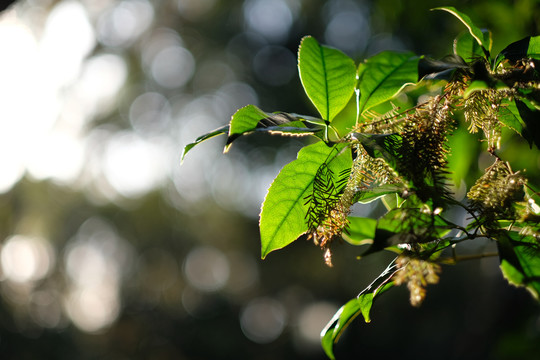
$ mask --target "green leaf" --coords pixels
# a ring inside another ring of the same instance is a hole
[[[453,48],[454,54],[458,55],[467,61],[470,61],[480,57],[484,56],[484,52],[481,46],[471,34],[470,32],[462,32],[454,41]],[[491,51],[492,41],[491,37],[491,33],[487,30],[481,30],[483,37],[483,43],[487,45],[489,51]]]
[[[181,155],[181,163],[183,162],[186,155],[191,149],[200,143],[211,138],[215,137],[219,135],[226,134],[229,130],[229,125],[226,125],[212,131],[208,133],[197,138],[194,142],[190,143],[185,146]]]
[[[282,248],[293,242],[308,230],[305,219],[307,208],[304,199],[311,189],[319,166],[326,161],[330,169],[337,175],[352,166],[352,157],[350,149],[346,144],[337,144],[331,148],[323,142],[318,142],[300,149],[297,159],[285,166],[274,180],[269,189],[263,204],[260,219],[261,243],[261,255],[263,259],[272,251]]]
[[[504,59],[506,59],[513,63],[519,60],[527,58],[531,58],[535,59],[540,60],[540,36],[530,37],[532,36],[528,36],[520,40],[514,42],[510,44],[501,51],[497,56],[496,60],[496,64],[500,63]]]
[[[537,121],[540,117],[540,111],[535,108],[531,105],[529,106],[527,102],[515,99],[515,103],[517,111],[520,117],[523,122],[524,126],[521,133],[524,139],[528,141],[531,148],[533,143],[540,149],[540,123]]]
[[[311,135],[321,130],[323,127],[307,128],[305,122],[312,124],[316,124],[316,119],[308,116],[304,117],[300,115],[280,112],[274,113],[269,113],[265,112],[253,105],[249,105],[237,110],[231,119],[228,137],[224,152],[228,151],[233,141],[241,136],[255,131],[264,132],[268,132],[273,134],[277,133],[282,135],[299,136]]]
[[[497,238],[501,263],[500,266],[504,276],[513,285],[526,288],[533,295],[536,300],[540,300],[540,246],[537,240],[531,236],[523,236],[514,232],[505,232],[500,234]]]
[[[303,38],[299,48],[298,59],[298,64],[299,72],[302,84],[306,93],[321,115],[324,120],[331,121],[345,107],[352,96],[356,85],[356,71],[354,61],[339,50],[320,45],[313,37],[308,36]]]
[[[327,356],[331,359],[336,359],[333,351],[334,345],[339,339],[343,332],[358,315],[362,314],[366,323],[371,322],[370,313],[371,308],[376,297],[382,294],[394,286],[394,283],[389,281],[394,272],[396,267],[392,262],[383,273],[370,285],[355,298],[349,301],[339,309],[323,330],[321,333],[321,344]]]
[[[358,245],[371,244],[375,236],[375,232],[377,224],[377,220],[370,218],[349,216],[348,218],[349,224],[347,228],[347,232],[343,234],[343,238],[349,243],[353,245]]]
[[[360,95],[359,106],[359,113],[362,114],[367,110],[392,98],[398,94],[405,86],[416,83],[418,76],[418,65],[419,57],[410,52],[404,53],[385,51],[366,60],[366,62],[360,65],[358,70]]]
[[[457,10],[453,7],[438,7],[431,10],[441,10],[446,11],[450,13],[460,20],[467,28],[472,36],[480,46],[487,60],[490,62],[489,48],[491,47],[491,43],[486,41],[483,33],[481,29],[476,26],[472,21],[469,16]]]
[[[470,67],[465,62],[461,56],[455,54],[446,56],[440,60],[436,60],[423,57],[419,60],[418,67],[418,80],[436,80],[440,79],[449,81],[456,69]]]
[[[230,123],[230,127],[225,152],[229,149],[232,142],[238,137],[244,134],[244,133],[253,131],[256,127],[259,122],[264,119],[271,115],[261,110],[257,107],[253,105],[248,105],[244,107],[239,109],[232,116]]]
[[[377,200],[389,194],[394,194],[403,192],[406,188],[404,186],[395,184],[386,184],[384,185],[378,186],[371,188],[367,189],[359,194],[357,202],[363,204],[367,204]]]
[[[528,57],[540,60],[540,36],[530,37],[528,48],[527,51],[527,55]]]
[[[449,152],[448,161],[448,169],[453,182],[457,187],[461,186],[462,181],[466,181],[471,172],[475,158],[470,154],[477,153],[479,144],[477,141],[472,141],[469,133],[466,128],[458,127],[448,139]]]
[[[515,102],[513,101],[509,102],[504,100],[503,105],[499,110],[498,118],[501,123],[507,127],[513,130],[520,135],[523,136],[523,132],[525,128],[526,128],[520,115]]]

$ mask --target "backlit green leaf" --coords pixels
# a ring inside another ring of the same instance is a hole
[[[356,71],[354,61],[340,51],[326,46],[322,46],[312,37],[308,36],[303,38],[299,49],[298,58],[298,64],[299,72],[302,84],[306,93],[321,115],[324,120],[331,121],[345,107],[352,96],[356,85]]]
[[[460,20],[468,29],[471,35],[481,47],[488,61],[490,61],[489,50],[491,43],[486,41],[484,34],[481,29],[476,26],[472,21],[469,16],[457,10],[453,7],[439,7],[432,10],[441,10],[446,11],[450,13]]]
[[[500,266],[504,276],[511,284],[522,287],[526,287],[538,301],[540,298],[540,247],[536,239],[531,236],[523,236],[514,232],[505,232],[498,236],[498,242],[500,258],[501,261]]]
[[[187,153],[194,147],[200,143],[204,141],[220,135],[225,134],[229,131],[229,125],[226,125],[212,131],[208,133],[197,138],[194,142],[190,143],[185,146],[181,155],[181,161],[182,163]]]
[[[360,92],[359,109],[359,113],[362,114],[367,110],[392,98],[398,94],[405,86],[416,83],[418,76],[418,65],[419,57],[410,52],[402,53],[386,51],[367,59],[365,63],[361,64],[358,71]]]
[[[347,228],[347,232],[343,234],[343,238],[348,242],[353,245],[358,245],[371,244],[375,235],[375,230],[377,225],[377,221],[376,219],[360,217],[348,216],[349,224]]]
[[[484,53],[482,47],[471,34],[470,32],[462,32],[454,41],[453,48],[454,54],[458,55],[467,61],[470,61],[480,57],[484,56]],[[492,41],[491,32],[485,30],[481,30],[483,37],[483,43],[487,45],[487,49],[491,52]]]
[[[301,148],[297,159],[285,166],[274,180],[269,189],[263,204],[260,219],[261,243],[261,255],[263,259],[272,251],[282,248],[294,241],[308,230],[305,218],[307,210],[307,206],[304,199],[311,189],[319,166],[326,161],[330,169],[336,174],[351,167],[352,161],[350,148],[346,148],[346,144],[338,144],[332,147],[327,146],[323,141]]]
[[[540,60],[540,36],[530,37],[528,48],[527,51],[527,56],[531,58],[538,59]]]
[[[322,133],[325,126],[316,125],[322,120],[307,116],[280,112],[272,113],[265,112],[253,105],[248,105],[236,111],[231,119],[228,139],[225,147],[224,152],[228,151],[233,141],[239,137],[255,131],[288,136],[298,136],[315,135],[320,132],[322,138]],[[307,123],[312,124],[311,127],[307,127]]]

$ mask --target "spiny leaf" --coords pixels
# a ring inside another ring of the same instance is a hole
[[[187,153],[194,147],[200,143],[204,141],[219,135],[226,134],[229,130],[229,125],[226,125],[212,131],[208,133],[197,138],[194,142],[190,143],[185,146],[181,155],[181,163],[182,163]]]
[[[298,58],[298,64],[299,72],[302,84],[306,93],[321,115],[324,120],[331,121],[347,104],[353,94],[356,83],[356,71],[354,61],[339,50],[320,45],[313,37],[308,36],[303,38],[299,49]]]
[[[358,70],[360,95],[359,105],[359,113],[362,114],[369,109],[386,101],[397,95],[405,86],[416,83],[418,76],[418,65],[419,57],[410,52],[402,53],[386,51],[367,59],[366,62],[360,65]]]
[[[260,218],[261,244],[261,255],[263,259],[272,251],[282,248],[296,240],[300,236],[309,230],[305,220],[307,206],[304,200],[311,190],[318,170],[321,164],[326,162],[335,173],[339,173],[345,169],[350,168],[352,162],[350,149],[345,150],[346,144],[338,144],[332,147],[327,146],[324,142],[320,142],[307,146],[300,150],[298,158],[284,167],[270,186],[262,207]]]

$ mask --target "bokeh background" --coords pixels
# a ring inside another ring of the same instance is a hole
[[[435,6],[452,5],[469,14],[479,26],[493,30],[495,52],[524,36],[540,34],[540,4],[533,0],[497,1],[213,0],[21,0],[0,14],[0,359],[325,359],[319,344],[319,332],[340,305],[356,295],[382,271],[393,255],[383,254],[357,261],[360,250],[344,244],[335,248],[334,268],[325,267],[320,249],[302,240],[262,261],[259,257],[258,213],[267,188],[282,166],[293,159],[302,144],[299,140],[256,135],[238,141],[227,156],[222,154],[224,138],[215,138],[193,149],[180,167],[182,147],[200,135],[225,124],[237,108],[253,103],[265,110],[315,114],[301,88],[296,67],[296,50],[302,36],[309,34],[360,61],[382,50],[409,50],[439,58],[451,52],[453,38],[465,28],[447,13],[428,11]],[[440,285],[429,287],[427,299],[420,309],[409,306],[407,289],[395,289],[375,304],[370,325],[358,319],[338,343],[335,353],[342,359],[373,356],[409,359],[498,359],[537,358],[540,353],[540,309],[526,291],[508,286],[499,271],[495,257],[444,268]],[[532,159],[532,170],[538,172],[538,159]],[[483,168],[473,161],[471,172]]]

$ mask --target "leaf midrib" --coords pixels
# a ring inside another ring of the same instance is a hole
[[[402,67],[411,57],[408,57],[403,61],[389,73],[384,77],[382,81],[380,81],[378,85],[374,88],[364,102],[364,103],[360,112],[360,114],[363,114],[365,110],[365,107],[372,96],[385,82],[388,78]]]

